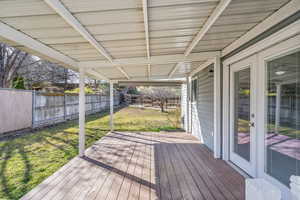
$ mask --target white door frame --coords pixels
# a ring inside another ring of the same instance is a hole
[[[256,128],[256,101],[255,103],[256,97],[256,78],[257,58],[255,55],[250,57],[236,63],[230,65],[230,89],[229,93],[230,97],[230,105],[229,130],[230,128],[229,135],[230,133],[229,140],[229,152],[230,150],[229,157],[230,161],[237,165],[251,176],[256,176],[256,133],[257,135]],[[234,73],[242,70],[249,68],[250,70],[250,119],[251,123],[254,123],[254,127],[250,127],[250,161],[246,160],[234,152],[234,118],[235,120],[234,113],[234,106],[232,106],[235,97],[234,94]]]

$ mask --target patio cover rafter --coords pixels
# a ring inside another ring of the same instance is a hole
[[[221,0],[220,2],[209,17],[203,26],[197,34],[192,41],[185,50],[184,55],[184,56],[188,56],[199,42],[209,30],[220,16],[231,2],[231,0]],[[169,74],[169,77],[170,79],[179,67],[180,65],[179,63],[174,66]]]
[[[175,65],[172,69],[170,73],[168,74],[168,78],[171,78],[180,66],[181,64],[182,63],[179,63],[175,64]]]
[[[95,47],[97,51],[101,54],[112,63],[113,63],[113,59],[112,57],[102,45],[97,41],[81,23],[76,19],[62,3],[58,0],[43,0],[58,14],[70,25],[88,41],[91,45]],[[130,78],[129,77],[125,70],[120,67],[116,67],[121,73],[125,75],[126,78]]]
[[[28,49],[24,51],[29,51],[29,53],[33,53],[32,52],[36,53],[43,58],[48,59],[54,62],[64,66],[73,70],[79,71],[79,62],[76,61],[71,58],[52,48],[44,44],[37,40],[36,40],[21,32],[1,22],[0,23],[0,36],[20,45],[20,47],[24,47]],[[95,70],[87,70],[87,75],[106,80],[110,80],[108,78],[99,73],[94,71]]]
[[[230,4],[231,0],[221,0],[220,2],[209,17],[203,26],[186,49],[184,55],[187,56],[191,53],[194,48],[204,36],[209,30],[216,21],[224,11],[227,7]]]
[[[143,16],[144,22],[145,36],[146,44],[147,58],[150,59],[150,49],[149,36],[149,32],[148,15],[148,1],[146,0],[142,0],[143,8]],[[151,66],[152,65],[148,64],[147,69],[147,73],[148,79],[150,79],[151,73]]]
[[[85,71],[87,72],[86,73],[91,75],[92,76],[96,76],[94,77],[102,79],[108,81],[110,80],[102,74],[98,72],[93,69],[89,69]]]

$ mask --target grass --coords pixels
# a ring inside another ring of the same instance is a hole
[[[0,165],[0,199],[18,199],[44,180],[46,178],[52,174],[78,154],[78,122],[74,120],[28,134],[16,138],[4,140],[0,142],[0,152],[1,156]],[[164,113],[154,110],[144,110],[137,108],[127,108],[122,109],[116,113],[114,118],[115,124],[115,130],[122,131],[151,131],[174,130],[179,129],[179,112],[175,111],[168,113]],[[87,116],[86,123],[86,146],[89,146],[106,134],[109,129],[109,115],[102,116],[96,115]]]

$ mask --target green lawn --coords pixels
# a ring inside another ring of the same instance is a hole
[[[59,125],[34,132],[17,138],[0,141],[0,151],[1,155],[0,166],[0,199],[18,199],[52,174],[71,159],[78,154],[78,129],[77,120],[64,123]],[[115,114],[115,130],[122,131],[149,131],[174,130],[179,128],[179,112],[175,111],[168,113],[164,113],[154,110],[145,110],[137,108],[127,108],[122,109]],[[96,115],[87,116],[86,131],[86,145],[89,146],[107,133],[109,129],[109,115],[102,116]]]

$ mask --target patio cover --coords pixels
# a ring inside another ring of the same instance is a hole
[[[194,0],[97,0],[86,0],[82,1],[66,0],[0,0],[0,42],[8,43],[20,49],[78,71],[82,67],[87,75],[100,79],[119,81],[129,80],[136,81],[166,80],[183,78],[190,74],[198,67],[209,60],[227,55],[238,47],[274,25],[284,18],[288,17],[299,10],[300,0],[294,0]]]

